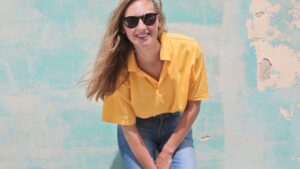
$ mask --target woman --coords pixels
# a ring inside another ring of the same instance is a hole
[[[161,2],[156,0],[121,0],[117,7],[111,15],[98,58],[95,64],[92,76],[88,83],[87,98],[103,98],[103,121],[118,124],[118,144],[125,169],[136,169],[140,168],[153,169],[192,169],[196,168],[195,152],[194,152],[191,128],[199,112],[201,100],[208,97],[207,83],[203,55],[198,43],[194,40],[183,35],[167,33],[165,27],[165,18],[162,12]]]

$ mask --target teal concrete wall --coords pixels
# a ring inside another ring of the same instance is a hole
[[[203,102],[200,115],[194,126],[194,137],[199,169],[300,169],[300,34],[300,2],[296,0],[227,0],[221,1],[213,0],[163,0],[164,9],[167,18],[169,31],[187,34],[197,39],[204,48],[209,82],[210,98]],[[108,15],[119,1],[93,0],[0,0],[0,146],[0,169],[121,169],[116,140],[116,129],[114,125],[100,122],[102,102],[89,101],[85,99],[85,88],[77,85],[79,78],[91,67],[98,49]]]

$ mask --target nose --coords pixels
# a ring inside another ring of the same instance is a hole
[[[140,17],[138,23],[138,24],[136,28],[139,29],[145,29],[147,27],[144,23]]]

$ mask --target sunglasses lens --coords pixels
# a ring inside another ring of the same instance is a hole
[[[150,14],[146,14],[143,19],[144,24],[150,26],[154,24],[155,23],[157,14],[155,13],[148,13]]]
[[[156,18],[157,14],[155,13],[150,13],[146,14],[142,16],[129,16],[124,18],[124,24],[129,28],[133,28],[137,26],[139,22],[140,17],[141,18],[144,24],[148,26],[149,26],[153,25],[156,21]]]
[[[139,21],[139,17],[131,16],[127,17],[125,17],[124,20],[125,25],[129,28],[133,28],[136,27]]]

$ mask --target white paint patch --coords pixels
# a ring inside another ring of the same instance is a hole
[[[70,31],[65,34],[58,26],[58,24],[52,21],[46,22],[40,22],[43,20],[43,16],[38,9],[33,8],[34,0],[29,0],[25,2],[16,0],[11,0],[9,1],[5,1],[1,3],[0,10],[0,20],[1,26],[0,33],[2,42],[8,45],[16,45],[21,44],[27,47],[27,48],[38,49],[56,50],[62,48],[68,36]],[[20,54],[24,52],[19,51]]]
[[[263,157],[263,150],[260,145],[253,145],[244,140],[238,138],[227,134],[231,132],[246,138],[252,138],[253,125],[250,121],[248,112],[249,106],[247,99],[244,97],[244,92],[247,86],[245,67],[245,59],[241,56],[245,56],[245,48],[241,31],[240,22],[240,17],[245,12],[243,8],[239,8],[243,5],[243,1],[237,0],[229,0],[224,2],[224,12],[222,29],[221,42],[222,44],[219,50],[219,67],[218,88],[220,91],[220,98],[222,110],[224,113],[224,152],[222,156],[223,163],[221,168],[226,169],[238,168],[249,169],[262,169],[263,165],[259,162]],[[255,140],[261,140],[263,130],[257,130],[255,134],[260,136]]]
[[[1,116],[0,118],[0,134],[1,136],[4,131],[5,129],[5,121]]]
[[[6,122],[8,121],[12,121],[14,125],[7,126],[11,132],[7,133],[5,140],[1,142],[1,149],[0,158],[2,162],[1,166],[5,168],[28,168],[28,159],[49,159],[46,168],[56,168],[57,163],[69,161],[66,155],[67,152],[64,148],[64,142],[68,131],[68,127],[62,118],[59,116],[57,108],[50,103],[45,102],[44,99],[34,94],[30,94],[18,93],[18,94],[7,96],[2,98],[3,104],[8,113]],[[56,161],[51,161],[51,159],[60,159]],[[12,164],[10,159],[14,159]]]
[[[300,62],[298,58],[297,53],[292,49],[286,46],[281,44],[276,47],[274,47],[270,44],[266,42],[260,41],[255,43],[255,47],[257,56],[257,60],[258,68],[257,74],[258,88],[261,91],[265,90],[267,87],[280,88],[286,88],[291,86],[295,84],[296,80],[300,73]],[[265,69],[261,66],[266,59],[269,63],[269,69]],[[266,75],[266,72],[268,72],[269,77],[262,78],[262,75]]]
[[[251,4],[249,9],[253,19],[246,20],[246,25],[248,32],[248,38],[252,40],[251,45],[255,47],[256,52],[257,62],[257,87],[259,91],[263,91],[267,88],[285,88],[290,87],[296,84],[300,83],[298,79],[300,75],[300,55],[299,51],[294,50],[282,43],[274,47],[271,44],[273,40],[286,41],[290,40],[285,37],[283,33],[279,31],[276,27],[272,26],[270,21],[273,14],[279,12],[282,7],[278,4],[273,5],[267,0],[252,0]],[[294,18],[299,18],[298,15],[299,12],[298,7],[294,7],[291,13]]]
[[[300,103],[298,103],[298,108],[300,108]]]
[[[294,113],[293,112],[292,107],[290,111],[287,110],[281,107],[279,111],[280,111],[280,115],[284,117],[287,121],[290,121],[292,118]]]
[[[39,21],[42,17],[38,10],[33,9],[31,5],[32,5],[30,0],[25,3],[23,1],[13,0],[6,0],[5,2],[1,1],[0,10],[0,28],[1,41],[5,41],[5,43],[9,44],[28,43],[32,43],[31,38],[32,38],[30,33],[34,32],[38,32],[37,25],[34,21]]]
[[[13,72],[12,65],[5,59],[0,58],[0,65],[3,70],[4,70],[5,74],[2,78],[3,78],[3,80],[0,84],[0,88],[2,91],[2,93],[9,92],[17,92],[19,91],[19,87],[15,77],[14,78]]]
[[[217,49],[219,49],[221,45],[222,35],[222,27],[221,25],[209,26],[205,26],[197,24],[189,23],[173,23],[167,25],[168,29],[169,32],[173,32],[182,33],[194,38],[196,38],[203,48],[206,56],[215,57],[220,55],[220,50]]]
[[[90,56],[96,56],[98,52],[98,49],[100,45],[100,41],[102,38],[105,32],[105,25],[101,25],[97,20],[97,18],[93,18],[85,19],[89,16],[79,16],[75,18],[76,20],[76,24],[72,31],[70,31],[68,36],[68,40],[71,41]]]
[[[290,158],[294,161],[296,161],[300,162],[300,156],[298,157],[294,157]]]
[[[64,38],[65,36],[60,29],[59,29],[57,24],[49,22],[50,23],[47,23],[40,25],[39,26],[41,30],[41,32],[39,36],[36,41],[36,47],[39,49],[45,49],[49,50],[54,49],[59,49],[63,47]]]
[[[292,17],[292,21],[289,26],[293,29],[294,28],[300,29],[300,4],[299,0],[297,3],[296,0],[292,6],[294,7],[290,10],[289,9],[289,13]]]
[[[255,40],[262,39],[267,39],[269,40],[281,37],[283,37],[282,33],[277,29],[271,26],[270,25],[270,19],[273,13],[277,12],[281,9],[280,5],[277,5],[273,6],[266,0],[253,0],[250,5],[250,6],[249,10],[253,17],[252,21],[251,19],[246,20],[246,26],[248,30],[248,38],[251,39],[257,39]]]

